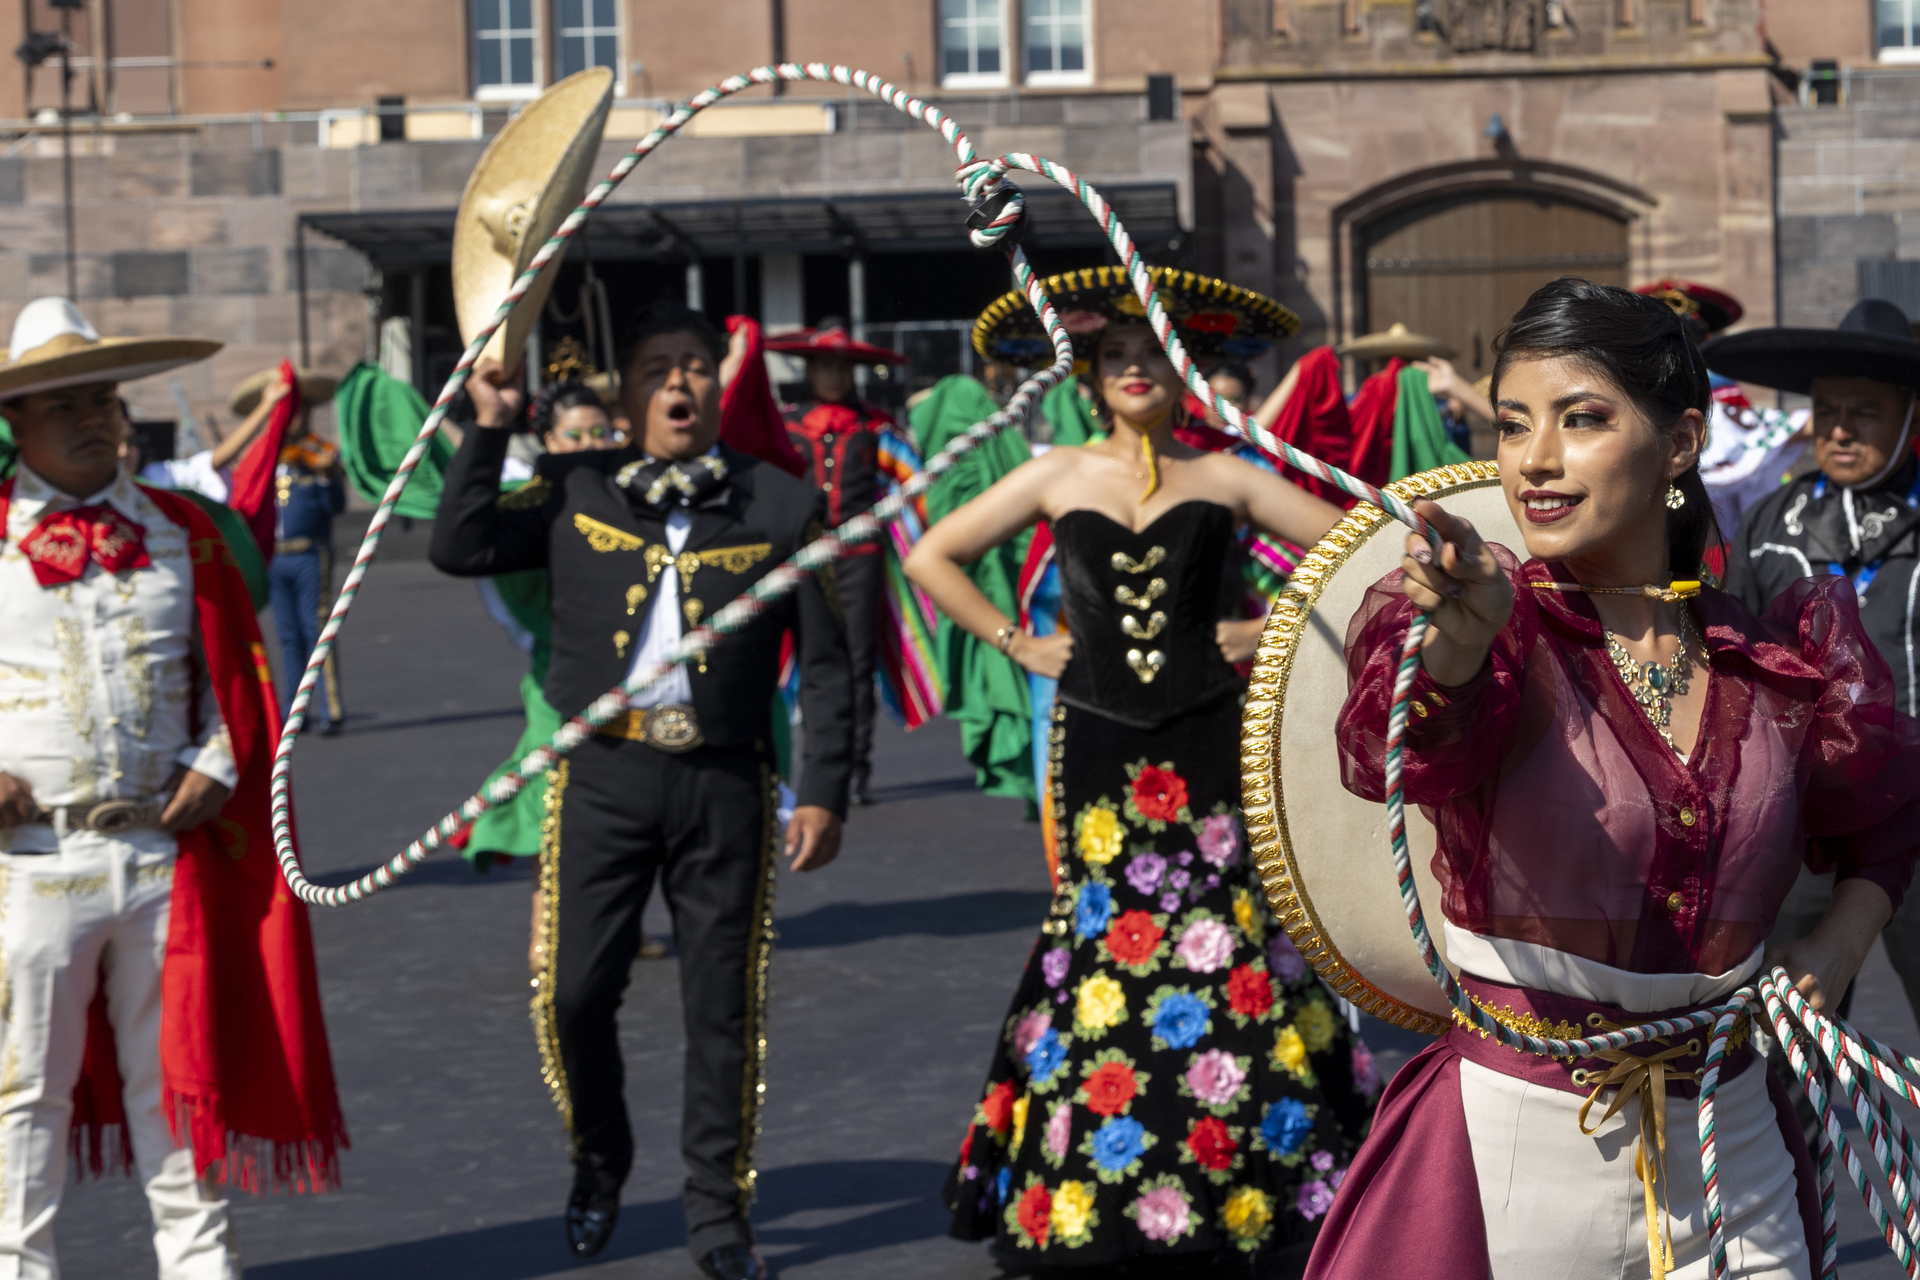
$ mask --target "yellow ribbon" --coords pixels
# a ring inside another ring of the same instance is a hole
[[[1671,1060],[1700,1053],[1701,1043],[1695,1039],[1648,1057],[1636,1056],[1624,1050],[1603,1050],[1594,1056],[1613,1065],[1599,1080],[1577,1114],[1581,1133],[1591,1137],[1632,1098],[1640,1101],[1640,1121],[1635,1150],[1635,1175],[1643,1182],[1651,1280],[1663,1280],[1676,1264],[1672,1246],[1670,1205],[1666,1187],[1666,1084]],[[1589,1130],[1586,1117],[1603,1090],[1617,1086],[1618,1091],[1598,1125]],[[1675,1071],[1674,1075],[1694,1080],[1696,1073]],[[1588,1072],[1577,1083],[1584,1083],[1600,1073]]]
[[[1148,476],[1148,484],[1139,501],[1144,504],[1157,490],[1160,484],[1154,450],[1151,441],[1150,434],[1146,431],[1141,431],[1142,448]]]

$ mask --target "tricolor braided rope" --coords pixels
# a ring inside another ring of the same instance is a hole
[[[1014,168],[1038,174],[1076,195],[1101,223],[1124,264],[1149,321],[1184,383],[1238,433],[1306,472],[1376,505],[1434,542],[1438,538],[1409,504],[1282,442],[1211,390],[1184,349],[1136,248],[1112,209],[1094,187],[1050,160],[1017,153],[980,161],[957,124],[933,107],[860,70],[819,64],[764,66],[727,80],[681,105],[617,164],[561,226],[514,285],[488,325],[470,343],[386,492],[301,681],[273,766],[275,847],[290,887],[310,904],[340,905],[387,887],[468,821],[510,797],[627,706],[630,697],[676,665],[696,658],[848,547],[875,537],[893,516],[966,452],[1024,414],[1034,398],[1067,376],[1072,362],[1071,341],[1020,251],[1011,252],[1013,270],[1055,346],[1055,365],[1023,382],[1006,409],[964,433],[891,497],[800,551],[683,639],[672,660],[646,669],[601,697],[481,794],[475,795],[383,867],[345,887],[323,889],[306,881],[293,848],[288,813],[289,758],[319,673],[401,492],[488,339],[577,228],[645,156],[705,107],[750,86],[780,80],[819,80],[858,87],[941,132],[959,155],[958,182],[977,201],[1004,190],[1011,196],[988,224],[970,236],[982,248],[998,244],[1022,217],[1019,189],[1002,185]],[[1822,1190],[1826,1229],[1823,1275],[1836,1274],[1832,1163],[1835,1149],[1910,1276],[1920,1264],[1906,1232],[1888,1216],[1829,1105],[1818,1059],[1810,1065],[1786,1011],[1792,1011],[1846,1088],[1873,1141],[1883,1186],[1889,1177],[1910,1229],[1914,1223],[1910,1159],[1920,1159],[1880,1093],[1882,1082],[1913,1102],[1920,1097],[1898,1072],[1920,1069],[1915,1060],[1850,1032],[1808,1007],[1778,968],[1711,1008],[1575,1041],[1532,1037],[1501,1025],[1471,1001],[1439,959],[1425,922],[1411,870],[1401,780],[1409,696],[1428,622],[1422,614],[1410,624],[1397,673],[1385,755],[1392,855],[1412,935],[1430,972],[1462,1020],[1516,1049],[1544,1056],[1583,1057],[1713,1026],[1700,1097],[1701,1154],[1714,1274],[1724,1276],[1726,1263],[1714,1146],[1713,1101],[1730,1031],[1741,1012],[1763,999],[1796,1073],[1822,1117]],[[1846,1060],[1871,1068],[1864,1092]],[[1884,1156],[1892,1149],[1899,1158],[1890,1176]]]

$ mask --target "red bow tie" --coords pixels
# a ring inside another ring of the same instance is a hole
[[[24,539],[21,546],[40,587],[56,586],[81,579],[90,558],[109,573],[149,567],[151,562],[144,544],[145,528],[103,503],[45,514]]]

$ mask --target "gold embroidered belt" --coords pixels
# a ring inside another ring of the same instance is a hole
[[[275,544],[275,550],[277,554],[298,554],[313,550],[316,544],[313,538],[304,536],[278,539]]]
[[[704,738],[694,706],[685,704],[665,704],[647,708],[630,708],[597,730],[602,735],[643,742],[660,751],[675,754],[690,752],[704,744]]]
[[[49,825],[60,831],[89,831],[110,836],[142,827],[159,827],[164,805],[158,800],[111,799],[88,805],[66,806],[39,810],[32,821],[36,825]]]

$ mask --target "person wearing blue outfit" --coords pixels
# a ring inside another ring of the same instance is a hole
[[[292,699],[330,607],[333,576],[332,520],[346,509],[346,490],[337,447],[310,433],[308,410],[325,396],[311,396],[307,378],[302,377],[300,406],[289,426],[274,473],[276,516],[274,555],[269,566],[269,596],[283,657],[281,691],[283,716],[290,710]],[[308,718],[326,737],[341,733],[345,719],[336,651],[329,652]],[[260,393],[258,379],[250,379],[234,392],[236,401],[249,388],[256,399]],[[322,388],[329,397],[331,385]]]

